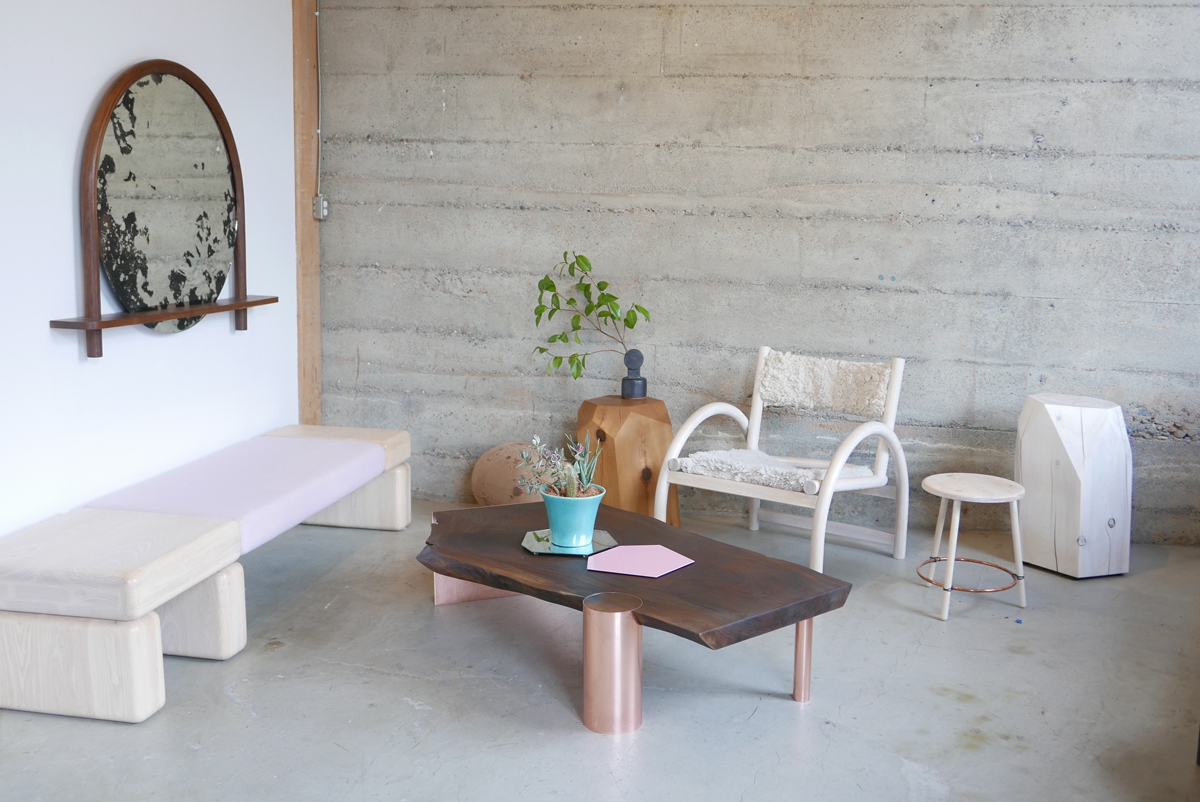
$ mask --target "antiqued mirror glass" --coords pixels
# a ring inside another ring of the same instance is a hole
[[[149,74],[133,82],[118,101],[101,145],[96,194],[101,266],[120,304],[129,313],[216,301],[232,268],[237,235],[237,200],[230,159],[222,133],[204,99],[186,82],[171,74]],[[144,324],[160,332],[178,332],[193,326],[202,316]]]

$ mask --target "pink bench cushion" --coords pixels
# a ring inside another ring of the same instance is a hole
[[[94,508],[207,516],[238,520],[241,532],[241,550],[244,554],[293,527],[382,474],[385,464],[385,451],[379,444],[357,441],[275,437],[263,436],[246,441],[157,477],[102,498],[87,506]]]

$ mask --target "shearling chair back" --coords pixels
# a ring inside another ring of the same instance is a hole
[[[764,406],[831,412],[878,420],[883,417],[891,371],[891,363],[869,363],[793,354],[771,350],[764,361],[760,381],[761,400]]]

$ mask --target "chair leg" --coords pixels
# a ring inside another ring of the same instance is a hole
[[[760,499],[750,499],[749,510],[749,520],[748,529],[751,531],[759,531],[759,515]]]
[[[941,620],[948,620],[952,588],[961,510],[961,501],[955,500],[953,504],[949,537],[948,542],[948,550],[946,572],[943,588],[944,592],[942,601]]]
[[[948,498],[942,498],[940,502],[939,510],[935,532],[935,536],[931,554],[931,558],[936,559],[940,550],[948,502]],[[931,580],[936,578],[936,570],[937,562],[931,564],[930,576]]]
[[[810,550],[810,569],[823,574],[823,566],[825,539],[829,513],[833,494],[822,487],[821,495],[819,493],[817,504],[813,511]]]
[[[1014,555],[1018,580],[1018,593],[1019,607],[1026,608],[1026,593],[1019,516],[1018,500],[1010,502],[1010,511],[1013,540]]]
[[[906,556],[909,504],[909,496],[906,487],[897,487],[897,497],[895,539],[893,553],[894,559],[903,560]]]

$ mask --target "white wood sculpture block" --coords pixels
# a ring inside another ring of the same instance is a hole
[[[1025,561],[1074,577],[1088,577],[1127,573],[1129,569],[1133,470],[1130,443],[1120,405],[1101,399],[1045,393],[1029,396],[1018,420],[1015,478],[1027,491],[1020,505],[1020,524]]]
[[[240,529],[237,521],[199,516],[84,508],[64,514],[0,539],[0,609],[128,621],[141,618],[175,596],[237,560],[241,553]]]
[[[0,611],[0,708],[137,723],[146,719],[165,704],[165,690],[159,617],[154,611],[132,622]]]
[[[411,439],[409,433],[403,430],[375,429],[296,424],[267,432],[265,436],[351,440],[376,443],[382,446],[385,452],[385,470],[389,470],[408,461],[411,455]]]
[[[161,622],[163,654],[225,661],[242,650],[247,641],[244,570],[240,563],[235,562],[202,582],[169,601],[157,610]]]
[[[411,521],[410,467],[405,463],[387,471],[359,489],[306,520],[305,524],[356,528],[398,531],[406,527]]]

